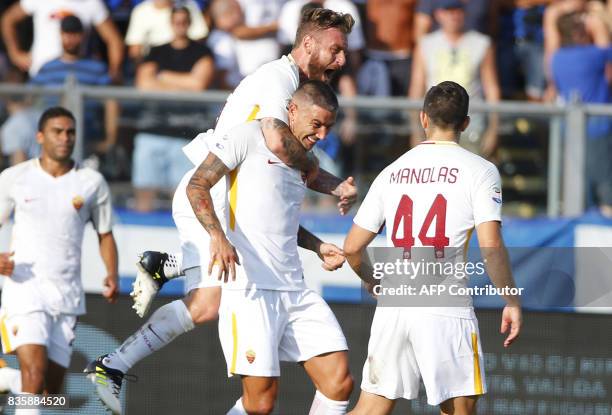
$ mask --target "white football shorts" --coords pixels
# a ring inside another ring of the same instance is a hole
[[[364,366],[361,387],[364,391],[391,399],[415,399],[418,395],[420,379],[423,379],[429,405],[437,405],[453,397],[480,395],[486,393],[483,357],[477,319],[469,319],[424,313],[407,307],[377,307],[373,321],[368,348],[368,356]]]
[[[17,348],[23,345],[42,345],[46,347],[48,358],[63,367],[69,367],[72,350],[72,344],[75,338],[74,332],[77,320],[77,316],[64,314],[52,315],[43,311],[36,311],[23,314],[8,315],[3,312],[0,313],[0,331],[3,353],[8,354],[14,353]]]
[[[264,377],[278,377],[280,373],[280,361],[303,362],[321,354],[348,349],[345,337],[333,313],[327,304],[315,291],[308,289],[297,291],[251,290],[239,290],[223,289],[219,314],[219,336],[227,364],[228,376],[235,374]]]

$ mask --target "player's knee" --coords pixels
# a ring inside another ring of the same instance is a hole
[[[197,305],[199,306],[190,307],[189,310],[192,320],[195,325],[201,325],[208,322],[218,319],[218,307],[212,307],[209,305]]]
[[[273,393],[265,393],[255,398],[250,398],[247,396],[243,396],[243,405],[245,410],[248,414],[255,415],[265,415],[270,414],[274,410],[274,406],[276,397]]]
[[[324,384],[320,385],[319,391],[329,399],[340,401],[348,400],[354,386],[353,379],[347,368],[347,370],[339,373],[335,376],[330,377]]]

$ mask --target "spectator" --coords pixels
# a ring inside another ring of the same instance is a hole
[[[238,84],[242,78],[238,66],[236,55],[236,48],[235,41],[231,33],[236,27],[242,24],[242,11],[237,0],[214,0],[210,7],[210,13],[213,25],[213,29],[208,36],[206,43],[213,52],[215,63],[215,88],[233,90]]]
[[[366,59],[360,70],[357,80],[358,89],[361,94],[386,96],[406,96],[410,82],[411,58],[414,45],[414,16],[416,0],[368,0],[366,4]]]
[[[496,32],[497,18],[496,14],[497,8],[495,5],[496,1],[492,0],[462,0],[465,5],[465,30],[469,31],[473,30],[491,36]],[[415,17],[415,29],[417,41],[424,35],[432,31],[436,31],[439,27],[434,17],[434,12],[437,7],[439,0],[419,0]]]
[[[36,108],[30,106],[29,100],[14,99],[7,102],[7,108],[9,116],[0,129],[0,145],[3,155],[9,157],[9,165],[13,166],[19,163],[38,156],[40,151],[40,145],[36,142],[37,124],[42,111]]]
[[[111,83],[107,65],[100,61],[81,57],[82,46],[84,39],[84,28],[80,19],[72,14],[62,19],[60,27],[62,48],[63,52],[61,56],[44,64],[30,82],[36,85],[50,86],[55,85],[63,85],[69,76],[74,76],[76,82],[86,85],[107,85]],[[107,100],[105,104],[105,120],[103,129],[98,125],[97,112],[98,106],[94,102],[86,104],[85,119],[85,136],[98,138],[104,129],[106,133],[105,138],[95,144],[95,151],[99,153],[106,153],[114,147],[117,138],[118,104],[113,100]]]
[[[612,47],[602,48],[592,44],[580,12],[574,12],[561,16],[558,20],[558,28],[560,35],[561,48],[556,51],[552,58],[552,72],[554,83],[563,101],[569,102],[575,99],[587,103],[612,104],[612,97],[609,74],[612,67]],[[595,202],[605,216],[612,217],[612,120],[608,117],[590,116],[587,122],[586,173],[590,201]]]
[[[150,47],[159,46],[171,42],[174,37],[173,29],[170,23],[170,15],[175,3],[175,0],[145,0],[134,8],[131,15],[126,36],[126,43],[128,46],[128,54],[134,61],[139,62],[149,51]],[[200,40],[206,37],[208,33],[208,29],[200,8],[193,0],[186,0],[181,3],[181,7],[185,7],[189,10],[192,23],[189,28],[188,35],[191,40]]]
[[[550,62],[552,56],[560,46],[560,34],[557,27],[557,22],[560,16],[566,14],[573,12],[580,12],[585,22],[585,29],[594,45],[604,48],[610,45],[610,29],[608,26],[606,17],[608,13],[599,1],[573,0],[563,0],[552,4],[547,7],[544,14],[544,35],[545,57],[545,68],[547,79],[551,79]],[[554,97],[554,89],[550,89],[547,94],[547,100]]]
[[[410,91],[410,98],[421,99],[427,89],[445,80],[457,82],[467,90],[471,98],[480,98],[485,97],[487,102],[497,102],[500,98],[500,92],[496,74],[493,46],[489,37],[475,31],[464,31],[464,3],[459,0],[441,0],[435,12],[435,17],[441,28],[436,32],[423,36],[415,50]],[[498,121],[496,116],[490,116],[487,130],[483,133],[485,120],[473,114],[471,125],[462,136],[464,146],[481,141],[480,152],[486,157],[492,156],[497,147],[497,129]],[[413,134],[412,145],[416,145],[420,139]]]
[[[499,37],[497,42],[498,58],[498,65],[500,69],[500,81],[504,97],[526,99],[532,101],[541,101],[544,96],[546,81],[544,70],[543,21],[543,16],[546,6],[556,0],[499,0],[500,12],[500,24]]]
[[[243,77],[251,73],[265,63],[269,62],[276,59],[280,56],[280,51],[279,46],[275,38],[278,26],[278,18],[283,0],[238,0],[244,16],[243,23],[234,28],[232,33],[236,40],[236,54],[241,75]]]
[[[154,209],[155,196],[158,190],[172,190],[177,186],[180,179],[192,165],[183,153],[182,148],[194,136],[206,128],[201,125],[202,111],[190,112],[181,107],[164,104],[162,109],[157,109],[147,118],[153,122],[135,136],[132,179],[136,192],[136,210],[147,211]],[[173,8],[170,18],[175,37],[170,43],[152,48],[149,54],[136,70],[136,87],[143,90],[202,91],[210,85],[214,76],[214,68],[212,54],[206,46],[189,39],[188,32],[191,20],[189,8],[184,7]]]
[[[76,15],[87,28],[94,24],[96,30],[107,46],[109,65],[109,72],[112,79],[118,82],[121,78],[121,69],[124,45],[119,33],[110,18],[107,10],[102,0],[20,0],[9,8],[2,17],[1,23],[2,33],[9,57],[13,63],[22,70],[28,71],[33,77],[44,63],[56,58],[62,54],[60,34],[60,21],[68,15]],[[33,18],[34,30],[34,38],[30,53],[19,49],[16,31],[17,24],[31,14]]]

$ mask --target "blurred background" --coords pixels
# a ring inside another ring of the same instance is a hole
[[[481,323],[490,393],[480,412],[486,414],[610,414],[612,406],[612,317],[612,253],[612,48],[612,1],[560,0],[254,0],[175,0],[3,0],[0,4],[0,170],[37,155],[36,122],[45,107],[62,103],[77,116],[77,159],[101,172],[110,183],[116,212],[122,293],[129,294],[137,253],[146,250],[178,251],[178,239],[170,213],[172,196],[179,179],[192,166],[179,149],[200,132],[213,127],[227,95],[246,75],[290,50],[302,8],[323,6],[353,15],[357,22],[348,40],[348,65],[332,83],[341,98],[341,113],[333,133],[314,148],[322,167],[340,176],[355,176],[362,198],[380,170],[424,138],[415,116],[429,87],[446,79],[458,82],[470,92],[472,125],[461,137],[461,145],[497,164],[504,182],[504,237],[509,247],[532,248],[530,255],[510,250],[518,286],[531,286],[525,335],[509,352],[501,349],[496,301],[475,302]],[[195,331],[134,369],[143,376],[138,384],[128,386],[125,391],[128,413],[223,413],[238,395],[237,382],[226,382],[215,326]],[[101,291],[102,266],[97,260],[95,235],[89,232],[84,247],[83,275],[92,313],[84,317],[77,342],[82,342],[73,363],[74,378],[66,388],[79,391],[79,414],[101,410],[77,371],[103,345],[113,346],[139,325],[124,297],[118,306],[105,306],[94,294]],[[307,281],[332,304],[349,338],[353,373],[359,385],[373,307],[364,300],[357,278],[347,269],[325,274],[313,258],[303,254]],[[309,193],[305,203],[302,224],[325,239],[341,244],[352,219],[338,216],[333,198]],[[299,370],[291,367],[277,414],[304,414],[314,392]],[[422,400],[400,405],[396,413],[437,413]],[[189,53],[176,53],[170,42],[191,39]],[[167,296],[182,296],[182,281],[177,281],[162,291]],[[10,227],[0,229],[0,247],[8,250]]]

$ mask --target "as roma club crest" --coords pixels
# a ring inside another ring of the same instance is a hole
[[[249,364],[251,364],[254,362],[256,355],[256,353],[252,350],[248,350],[246,353],[246,358]]]
[[[80,210],[83,205],[84,205],[84,201],[83,197],[79,196],[75,196],[72,200],[72,204],[73,206],[76,210]]]

